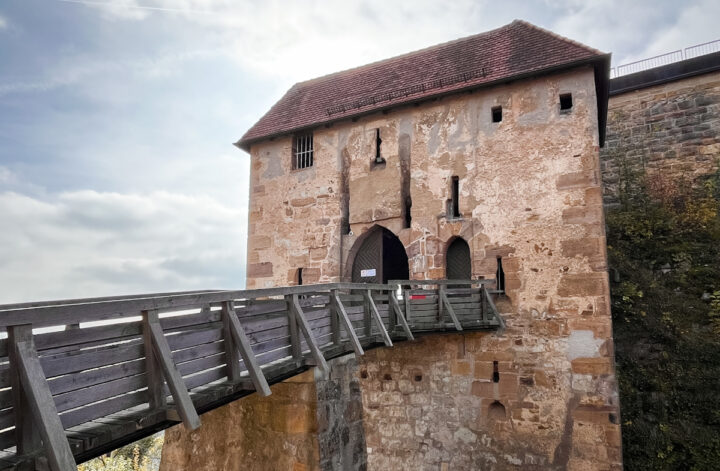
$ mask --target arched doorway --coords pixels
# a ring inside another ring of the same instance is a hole
[[[380,226],[375,226],[358,241],[359,247],[355,252],[352,264],[352,282],[379,283],[385,283],[389,280],[409,280],[409,271],[408,258],[404,247],[400,240],[389,230]]]
[[[458,237],[453,240],[447,248],[446,259],[446,275],[447,279],[458,280],[467,280],[471,279],[471,259],[469,246],[464,239]]]

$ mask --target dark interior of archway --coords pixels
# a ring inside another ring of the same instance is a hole
[[[447,250],[446,259],[446,275],[447,279],[458,280],[466,280],[471,278],[471,267],[470,250],[466,241],[460,238],[456,238],[450,245]]]
[[[408,258],[404,247],[398,238],[390,231],[384,228],[376,228],[368,234],[362,242],[359,249],[355,255],[352,268],[352,282],[385,283],[389,280],[404,280],[409,278]]]
[[[383,276],[382,282],[386,284],[388,280],[405,280],[409,279],[409,269],[408,258],[404,247],[400,240],[391,232],[387,229],[383,229]]]

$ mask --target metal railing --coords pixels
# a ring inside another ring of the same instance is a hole
[[[483,281],[458,280],[400,281],[390,285],[341,283],[236,291],[206,291],[30,303],[0,306],[0,328],[7,330],[7,338],[0,340],[0,451],[0,469],[15,469],[21,466],[43,466],[39,459],[55,471],[75,470],[78,463],[182,421],[190,430],[200,426],[199,414],[250,393],[270,394],[269,385],[315,366],[326,373],[328,359],[348,353],[363,354],[365,349],[391,345],[397,340],[412,340],[417,333],[499,329],[503,324]],[[401,285],[403,295],[399,300],[396,293]]]
[[[678,50],[652,57],[614,67],[610,69],[610,77],[614,78],[658,67],[688,59],[720,51],[720,40],[716,40],[688,47],[683,50]]]

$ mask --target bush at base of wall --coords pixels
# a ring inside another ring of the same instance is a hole
[[[621,205],[607,211],[609,259],[611,270],[615,347],[621,400],[624,466],[632,470],[720,470],[720,324],[720,172],[696,184],[644,175],[626,175],[622,185]]]

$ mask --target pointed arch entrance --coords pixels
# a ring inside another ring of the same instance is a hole
[[[374,226],[356,242],[349,257],[352,261],[352,267],[351,276],[352,282],[379,283],[385,283],[389,280],[404,280],[409,279],[409,269],[408,258],[404,246],[397,236],[387,229],[380,226]]]
[[[453,280],[467,280],[471,279],[471,259],[469,246],[464,239],[457,237],[448,246],[446,256],[446,278]]]

